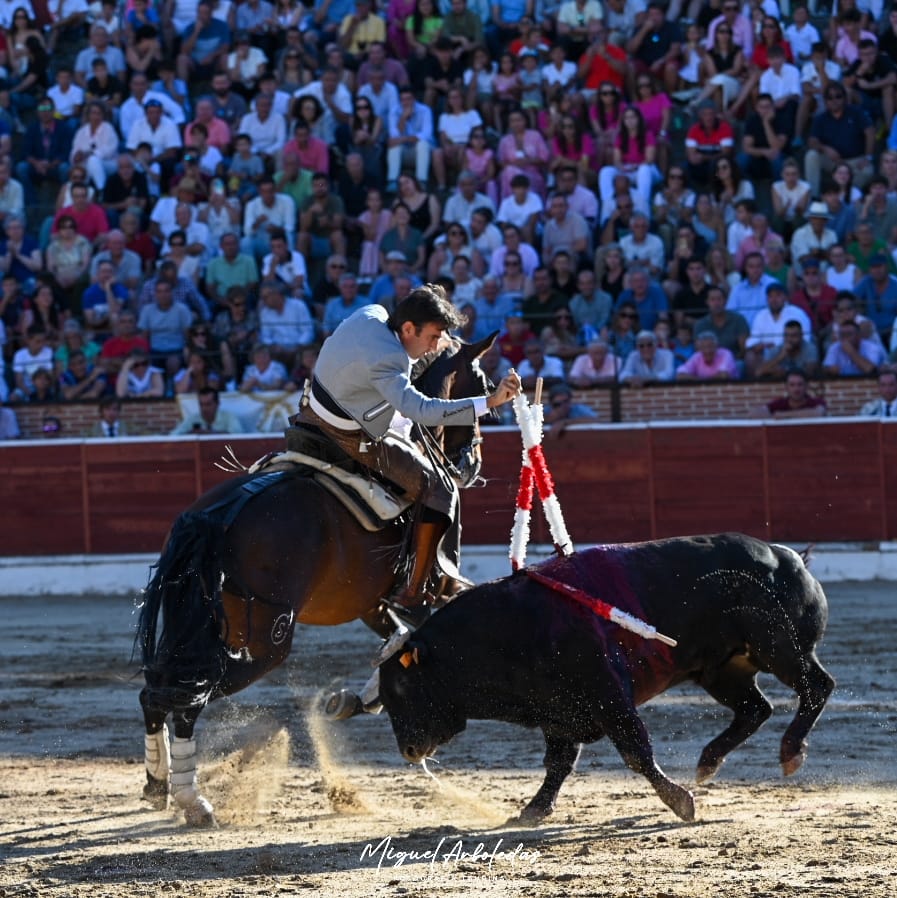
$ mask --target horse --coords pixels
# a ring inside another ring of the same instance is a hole
[[[145,723],[146,800],[157,810],[168,806],[169,792],[191,826],[215,826],[213,807],[197,788],[195,723],[209,701],[239,692],[282,663],[290,653],[295,624],[334,625],[360,619],[383,637],[395,628],[382,603],[395,586],[407,524],[407,514],[371,532],[301,465],[277,464],[234,477],[208,491],[179,516],[169,532],[144,595],[134,644],[141,656],[145,685],[139,696]],[[455,399],[486,395],[493,386],[477,362],[493,343],[496,334],[474,344],[452,341],[413,382],[418,389],[430,397]],[[462,488],[478,481],[482,438],[478,424],[438,428],[428,436],[444,466]],[[170,715],[174,731],[170,742],[166,720]]]

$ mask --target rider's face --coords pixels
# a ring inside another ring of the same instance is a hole
[[[399,335],[403,346],[410,358],[419,359],[427,353],[437,351],[440,346],[440,342],[445,330],[435,323],[424,324],[419,330],[412,322],[406,321],[402,325]]]

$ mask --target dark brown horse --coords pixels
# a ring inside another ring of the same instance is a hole
[[[196,745],[192,731],[207,702],[242,690],[284,661],[290,651],[295,624],[334,625],[360,619],[384,636],[383,598],[391,593],[397,578],[397,561],[407,522],[401,519],[371,533],[301,466],[288,466],[278,471],[242,475],[215,487],[180,515],[172,528],[144,598],[136,637],[146,684],[140,696],[145,721],[147,782],[143,794],[156,807],[167,807],[169,790],[191,825],[213,825],[213,809],[196,787]],[[495,336],[475,345],[456,343],[439,355],[415,382],[422,393],[438,398],[463,398],[485,394],[491,385],[476,363]],[[478,427],[449,427],[435,435],[460,486],[470,486],[477,478],[480,465]],[[166,719],[170,714],[175,735],[169,744]]]

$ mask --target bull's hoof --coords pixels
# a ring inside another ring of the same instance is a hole
[[[169,804],[169,790],[167,782],[156,778],[147,773],[147,782],[143,788],[142,798],[155,810],[164,810],[168,808]]]
[[[667,782],[657,787],[657,793],[664,803],[681,819],[686,822],[693,822],[695,818],[695,803],[692,793],[672,782]]]
[[[323,709],[324,716],[330,721],[339,721],[348,719],[365,712],[360,698],[356,694],[344,689],[338,692],[331,694],[324,704]]]

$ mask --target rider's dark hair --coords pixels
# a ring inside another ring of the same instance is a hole
[[[447,298],[444,288],[437,284],[426,284],[415,289],[399,304],[389,318],[389,327],[398,333],[405,321],[410,321],[418,330],[428,324],[435,324],[446,330],[453,330],[463,326],[464,318]]]

